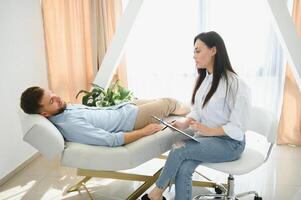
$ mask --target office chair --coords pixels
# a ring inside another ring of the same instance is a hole
[[[209,199],[225,199],[236,200],[244,196],[254,194],[254,200],[263,200],[256,191],[251,191],[245,192],[238,194],[234,194],[234,175],[242,175],[250,172],[264,164],[268,160],[272,150],[275,141],[276,135],[277,125],[275,116],[271,113],[262,108],[256,107],[252,107],[250,117],[247,126],[247,130],[265,136],[269,144],[269,148],[265,156],[260,152],[246,146],[246,147],[241,157],[237,160],[228,162],[218,163],[203,163],[202,165],[209,168],[223,172],[228,174],[228,182],[226,186],[218,183],[215,189],[216,194],[197,195],[192,200]]]

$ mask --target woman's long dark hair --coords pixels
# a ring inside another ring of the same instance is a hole
[[[217,89],[218,86],[221,78],[223,77],[226,79],[227,87],[226,94],[227,96],[228,86],[228,80],[227,71],[229,71],[236,74],[231,65],[226,48],[226,47],[223,40],[219,34],[213,31],[209,31],[211,32],[205,32],[201,33],[194,38],[194,45],[198,39],[199,40],[206,44],[206,46],[210,48],[214,47],[216,48],[216,52],[214,60],[213,73],[213,78],[211,87],[207,95],[206,96],[202,106],[203,108],[213,95]],[[198,75],[196,83],[193,92],[191,101],[193,105],[195,102],[195,96],[198,89],[202,83],[206,76],[206,69],[198,69]]]

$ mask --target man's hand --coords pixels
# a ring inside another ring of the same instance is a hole
[[[150,124],[141,129],[143,133],[142,132],[143,136],[146,136],[151,135],[157,132],[158,131],[162,130],[164,127],[164,125],[153,123]]]
[[[124,135],[124,143],[127,144],[135,141],[145,136],[151,135],[162,129],[164,126],[164,125],[152,123],[148,125],[143,128],[129,132],[126,132]]]

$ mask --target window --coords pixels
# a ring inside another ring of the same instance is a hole
[[[162,1],[158,0],[145,0],[139,13],[130,36],[127,41],[126,54],[128,77],[128,83],[129,89],[133,91],[135,96],[139,98],[173,97],[189,103],[195,78],[195,70],[193,58],[193,39],[197,32],[197,1],[167,0]]]
[[[260,0],[245,1],[235,0],[222,1],[218,0],[186,1],[176,0],[145,0],[137,19],[131,35],[128,41],[126,51],[128,74],[129,89],[133,91],[135,96],[139,98],[173,97],[185,102],[189,103],[191,98],[192,90],[195,82],[196,72],[193,56],[193,39],[199,32],[213,30],[219,33],[223,38],[226,44],[231,62],[235,70],[248,84],[252,90],[253,104],[259,106],[265,107],[280,114],[280,108],[282,100],[282,94],[284,79],[284,60],[282,50],[274,32],[269,17],[269,13],[264,1]]]
[[[274,112],[279,116],[281,111],[283,87],[284,83],[284,64],[283,51],[273,30],[268,8],[266,2],[261,0],[244,1],[236,0],[221,1],[217,0],[206,0],[207,14],[205,24],[207,25],[206,30],[214,30],[221,34],[226,44],[232,65],[235,70],[248,84],[252,90],[252,101],[253,105],[264,107]]]

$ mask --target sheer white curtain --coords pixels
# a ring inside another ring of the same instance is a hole
[[[281,106],[284,75],[284,61],[282,51],[273,30],[270,22],[267,8],[264,1],[260,0],[251,0],[247,1],[235,0],[229,0],[225,1],[217,0],[202,0],[198,1],[192,0],[187,1],[177,0],[145,0],[127,45],[126,52],[128,71],[128,86],[138,98],[151,98],[168,96],[173,97],[185,102],[190,102],[192,90],[195,80],[196,72],[194,62],[192,58],[193,54],[193,39],[199,32],[213,30],[219,33],[223,38],[226,44],[232,64],[237,73],[248,83],[252,90],[253,98],[252,100],[254,105],[262,106],[274,112],[279,116]]]
[[[211,30],[217,31],[223,38],[226,44],[232,65],[236,71],[248,84],[252,90],[252,101],[253,105],[264,107],[274,112],[279,118],[281,110],[284,83],[285,65],[282,49],[274,31],[270,19],[266,2],[261,0],[244,1],[238,0],[229,0],[225,1],[215,0],[205,0],[205,5],[207,9],[207,16],[205,21],[206,27],[206,31]]]

